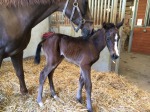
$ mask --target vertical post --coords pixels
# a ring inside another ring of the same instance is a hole
[[[121,10],[122,4],[122,0],[120,0],[119,11],[119,19],[121,19]]]
[[[148,21],[149,11],[150,13],[149,9],[150,5],[150,1],[148,0],[147,0],[147,4],[145,16],[144,21],[144,27],[146,27]]]
[[[91,6],[92,4],[91,11],[92,17],[94,17],[94,1],[92,1],[92,2]]]
[[[94,7],[94,22],[96,26],[97,24],[97,20],[96,15],[97,17],[97,0],[95,0]]]
[[[131,26],[131,30],[129,40],[128,52],[131,52],[131,49],[133,36],[134,25],[135,25],[137,13],[138,5],[139,0],[134,0],[134,4],[132,16]]]
[[[104,12],[103,10],[104,14],[103,17],[103,21],[106,21],[105,17],[106,19],[106,6],[107,0],[105,0],[104,3]]]
[[[110,9],[110,0],[108,0],[107,9],[107,17],[106,22],[111,22],[109,21]]]
[[[114,0],[112,0],[111,3],[111,9],[110,13],[111,11],[110,18],[111,18],[110,22],[114,22],[112,21],[113,19],[112,20],[113,17],[113,12],[114,4]]]
[[[113,15],[113,23],[116,23],[117,14],[118,6],[118,0],[114,0],[114,4]]]
[[[98,9],[97,18],[97,25],[101,24],[100,23],[100,0],[98,0],[98,7],[97,11]]]
[[[124,0],[122,2],[121,20],[124,18],[125,18],[125,10],[126,10],[126,0]],[[119,69],[119,61],[120,61],[120,58],[119,59],[117,59],[117,61],[116,61],[115,72],[118,73],[118,69]],[[119,46],[118,46],[119,52],[120,52],[121,49],[121,38],[120,37]],[[122,37],[122,30],[124,29],[121,27],[119,31],[120,36]],[[121,54],[119,53],[119,54]]]
[[[103,20],[103,16],[102,18],[103,14],[103,0],[101,0],[101,6],[100,19],[100,24],[102,24]]]

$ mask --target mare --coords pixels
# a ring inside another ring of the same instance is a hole
[[[15,69],[17,77],[19,78],[20,88],[21,93],[24,94],[28,93],[25,82],[24,78],[23,65],[23,51],[27,46],[30,40],[31,36],[31,31],[34,26],[35,26],[47,17],[53,13],[57,11],[62,11],[70,20],[71,21],[78,26],[78,29],[74,29],[76,30],[81,29],[84,37],[92,33],[93,25],[92,27],[93,22],[89,9],[88,4],[88,0],[1,0],[0,3],[0,66],[1,68],[2,61],[4,58],[11,57],[11,60]]]
[[[57,95],[56,95],[53,83],[53,75],[54,71],[63,59],[65,58],[71,62],[79,66],[80,67],[80,71],[79,86],[76,98],[80,102],[82,102],[82,89],[85,84],[86,94],[87,104],[87,108],[89,112],[92,112],[91,95],[92,84],[91,83],[91,77],[90,72],[91,74],[91,68],[92,64],[96,62],[99,58],[100,53],[104,48],[106,45],[109,50],[112,60],[114,60],[118,58],[119,57],[118,48],[117,49],[119,38],[120,38],[118,29],[123,25],[124,20],[121,21],[123,22],[118,23],[116,26],[112,23],[103,23],[103,28],[96,31],[89,39],[84,41],[82,37],[74,38],[70,36],[65,35],[61,34],[55,34],[49,35],[46,39],[44,36],[44,38],[38,45],[36,52],[35,61],[36,63],[40,63],[40,55],[41,49],[42,47],[45,54],[47,63],[46,65],[40,74],[39,85],[39,87],[37,101],[40,106],[43,106],[42,100],[42,96],[43,86],[45,81],[47,77],[48,76],[50,87],[51,95],[56,99],[58,99]]]

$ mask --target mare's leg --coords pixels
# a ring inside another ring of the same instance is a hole
[[[1,69],[2,60],[3,60],[1,55],[0,58],[0,67]]]
[[[77,96],[76,97],[79,102],[82,103],[82,89],[84,85],[84,80],[82,75],[82,71],[81,70],[79,81],[79,87],[77,92]]]
[[[87,99],[86,103],[87,101],[87,106],[88,112],[93,112],[92,108],[91,97],[91,92],[92,88],[91,77],[90,73],[91,71],[91,67],[88,65],[82,65],[81,67],[82,71],[82,75],[84,80],[86,92],[86,101]]]
[[[23,52],[21,52],[15,55],[11,56],[11,59],[16,72],[17,77],[19,78],[20,86],[20,90],[23,95],[29,92],[27,91],[29,90],[27,90],[24,78],[23,64]]]

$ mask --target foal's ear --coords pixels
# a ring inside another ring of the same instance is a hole
[[[105,30],[107,28],[106,23],[107,22],[103,22],[102,26]]]
[[[124,22],[124,17],[120,23],[116,23],[118,24],[116,26],[118,30],[121,26],[122,26]]]
[[[86,0],[84,1],[88,3],[88,0]]]

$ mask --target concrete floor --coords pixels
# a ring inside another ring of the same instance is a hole
[[[149,92],[150,92],[150,55],[145,55],[134,53],[122,52],[121,55],[120,59],[119,74],[120,74],[126,77],[129,82],[131,82],[140,88]]]

